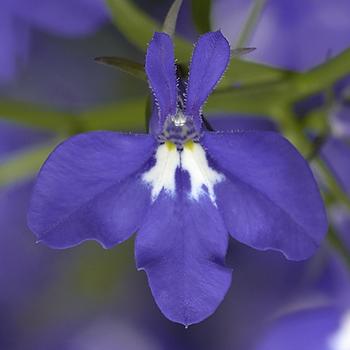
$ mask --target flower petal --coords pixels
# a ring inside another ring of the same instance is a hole
[[[230,59],[230,45],[220,31],[216,32],[210,32],[205,34],[200,37],[195,47],[192,58],[190,69],[186,101],[186,114],[193,117],[197,129],[200,129],[201,123],[200,115],[202,106],[210,94],[225,71]]]
[[[155,146],[153,137],[146,135],[131,135],[100,131],[75,136],[58,146],[48,159],[40,171],[31,202],[28,219],[29,226],[39,239],[50,246],[57,248],[64,248],[72,246],[88,239],[96,240],[105,247],[109,247],[126,239],[135,232],[144,216],[151,199],[150,190],[141,180],[141,173],[154,151]]]
[[[227,248],[228,236],[220,215],[208,196],[201,196],[201,201],[192,200],[181,191],[177,193],[176,198],[169,196],[164,190],[155,202],[137,236],[136,243],[136,255],[138,268],[146,270],[154,298],[164,315],[173,321],[188,325],[199,322],[213,313],[226,294],[231,282],[231,270],[224,265],[224,258]],[[186,176],[181,172],[182,179]]]
[[[170,36],[164,33],[157,33],[156,31],[148,47],[145,66],[146,73],[158,107],[159,115],[158,127],[160,128],[163,124],[167,116],[176,114],[177,102],[176,74],[174,52],[173,44]],[[158,132],[161,130],[154,130]]]
[[[327,230],[327,221],[322,199],[312,174],[306,162],[291,144],[278,134],[273,132],[233,132],[231,133],[206,133],[203,139],[203,143],[209,155],[226,178],[215,187],[217,203],[229,231],[234,238],[248,245],[261,250],[271,249],[280,251],[288,258],[292,260],[300,260],[309,257],[319,245]]]

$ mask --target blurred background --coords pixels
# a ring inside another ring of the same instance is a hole
[[[231,240],[227,261],[234,269],[232,285],[224,301],[210,318],[187,329],[166,319],[154,303],[144,272],[136,272],[133,254],[133,242],[129,241],[107,251],[91,241],[67,250],[53,250],[35,242],[35,236],[27,229],[26,216],[33,184],[40,166],[57,143],[77,133],[99,129],[147,132],[148,85],[137,72],[131,75],[130,65],[115,67],[96,63],[94,57],[116,56],[143,64],[145,50],[153,32],[159,29],[172,1],[158,0],[1,0],[0,5],[0,350],[27,349],[93,350],[204,349],[267,350],[350,350],[350,43],[350,0],[254,0],[184,0],[179,16],[176,43],[179,63],[188,64],[193,43],[202,32],[220,29],[234,47],[255,47],[254,51],[244,56],[234,57],[224,78],[203,111],[216,129],[276,130],[288,138],[309,161],[324,196],[330,223],[328,236],[318,253],[308,261],[290,262],[277,252],[259,252]]]

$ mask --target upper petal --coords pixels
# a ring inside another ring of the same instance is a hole
[[[230,59],[230,45],[220,31],[216,32],[210,32],[205,34],[200,37],[194,49],[191,62],[189,76],[186,101],[186,115],[193,116],[196,127],[199,129],[201,125],[200,112],[203,105],[210,94],[225,71]]]
[[[88,239],[95,239],[106,247],[110,246],[124,240],[134,233],[142,219],[151,200],[150,189],[142,182],[141,173],[154,152],[155,142],[152,136],[144,135],[123,134],[99,131],[75,136],[58,146],[50,156],[41,169],[34,190],[28,217],[29,226],[39,239],[51,246],[61,248],[72,246]]]
[[[263,250],[272,249],[282,251],[287,258],[294,260],[304,259],[310,256],[319,245],[327,230],[327,221],[323,203],[318,188],[311,172],[306,162],[291,144],[276,132],[234,132],[230,133],[206,133],[202,140],[210,157],[225,176],[225,180],[217,185],[215,189],[218,205],[228,229],[234,238],[255,248]]]
[[[138,233],[136,241],[136,250],[137,266],[146,271],[154,298],[161,310],[170,320],[187,325],[199,322],[213,313],[225,295],[231,281],[231,270],[223,265],[227,247],[228,236],[220,215],[208,196],[201,196],[199,201],[193,200],[184,193],[184,186],[189,186],[182,183],[182,188],[177,190],[176,197],[171,196],[163,190],[153,205],[143,225]],[[189,180],[183,178],[185,173],[181,173],[183,183]]]
[[[176,73],[173,43],[169,35],[165,33],[160,33],[156,32],[148,46],[146,57],[145,68],[147,76],[157,104],[159,115],[159,122],[158,126],[159,128],[163,125],[164,121],[167,116],[176,114],[177,100]],[[154,130],[158,132],[160,130]]]

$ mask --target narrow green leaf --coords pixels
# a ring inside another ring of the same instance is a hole
[[[146,75],[144,69],[144,65],[121,57],[103,56],[105,57],[96,57],[95,60],[96,62],[111,66],[129,74],[134,77],[142,80],[147,81]]]
[[[77,119],[71,114],[54,110],[47,107],[21,102],[10,100],[0,100],[0,119],[22,124],[28,126],[51,131],[58,132],[65,132],[74,128]]]
[[[172,37],[175,35],[177,19],[182,4],[182,0],[175,0],[169,10],[163,24],[162,31],[166,33]]]
[[[200,33],[205,33],[210,31],[211,29],[210,17],[211,9],[211,0],[192,0],[192,17],[197,29]]]
[[[123,33],[130,42],[140,49],[145,52],[148,44],[152,37],[155,31],[161,31],[161,25],[140,9],[133,4],[131,0],[107,0],[107,4],[109,5],[111,11],[112,19],[117,28]],[[188,62],[192,51],[192,45],[183,39],[175,36],[174,40],[176,52],[176,57],[182,62]]]
[[[236,48],[231,50],[231,57],[237,57],[248,54],[249,53],[257,49],[253,47],[247,47],[245,48]]]
[[[36,146],[25,150],[25,151],[13,153],[15,154],[6,161],[0,163],[0,187],[35,176],[38,171],[45,160],[49,154],[60,141],[60,139],[56,139],[48,143],[40,146]]]

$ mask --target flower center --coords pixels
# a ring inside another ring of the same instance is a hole
[[[168,117],[163,125],[163,129],[162,133],[158,137],[158,141],[161,143],[167,142],[171,142],[176,145],[177,150],[182,151],[185,143],[189,141],[193,141],[198,142],[199,138],[199,135],[194,126],[193,119],[185,115],[181,109],[179,109],[176,114]]]

